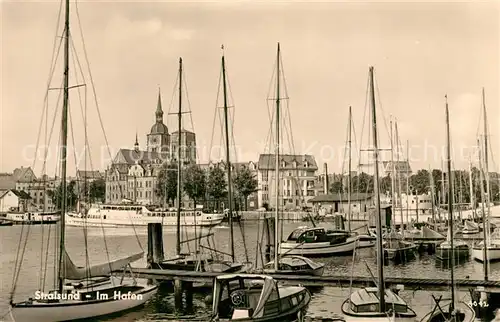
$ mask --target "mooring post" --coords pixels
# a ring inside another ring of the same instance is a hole
[[[177,311],[181,311],[183,308],[182,302],[183,288],[183,282],[179,279],[175,279],[174,282],[174,296],[175,308]]]
[[[186,295],[186,308],[188,312],[192,311],[193,307],[193,282],[183,282],[184,286],[184,290]]]
[[[155,264],[161,263],[164,259],[163,238],[163,234],[162,227],[161,223],[148,223],[148,254],[147,259],[148,263],[148,267],[156,266]]]

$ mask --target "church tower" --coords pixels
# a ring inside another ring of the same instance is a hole
[[[159,88],[157,106],[155,114],[156,121],[154,125],[151,127],[150,134],[147,135],[147,150],[150,152],[156,152],[169,153],[170,137],[167,126],[163,122],[163,114],[160,89]]]

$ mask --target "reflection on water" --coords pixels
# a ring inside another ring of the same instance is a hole
[[[114,228],[105,230],[106,243],[104,243],[101,228],[88,229],[88,252],[91,263],[101,263],[106,261],[108,257],[112,260],[139,251],[147,246],[147,228],[136,228],[138,238],[134,236],[133,229]],[[31,226],[30,237],[26,245],[26,252],[16,292],[16,299],[21,300],[33,296],[33,292],[41,286],[39,281],[44,272],[40,270],[41,253],[45,257],[42,247],[47,248],[47,237],[49,229],[45,227],[43,233],[41,226]],[[0,293],[0,315],[4,312],[8,305],[13,270],[22,226],[0,227],[1,272]],[[368,269],[376,276],[377,269],[375,251],[372,247],[358,250],[354,260],[352,255],[316,259],[325,264],[325,275],[370,276]],[[141,309],[116,317],[111,317],[106,321],[154,321],[174,318],[187,312],[175,312],[172,288],[166,285],[161,287],[157,297]],[[449,265],[435,260],[433,256],[424,254],[409,262],[398,265],[388,262],[384,270],[386,276],[449,279]],[[330,317],[341,312],[340,306],[350,293],[349,288],[324,287],[312,289],[312,300],[309,307],[309,313],[316,316]],[[81,227],[67,227],[67,249],[76,265],[85,265],[85,240]],[[413,308],[419,316],[425,315],[434,306],[429,292],[404,290],[400,294]],[[470,260],[463,262],[457,262],[455,268],[455,278],[483,279],[482,263]],[[193,309],[195,313],[181,319],[193,321],[197,318],[202,320],[210,314],[211,304],[206,302],[207,294],[194,294]],[[251,261],[255,262],[258,226],[256,222],[245,222],[246,245],[250,247],[248,255]],[[229,229],[225,228],[214,229],[215,237],[212,245],[225,252],[229,253]],[[175,255],[175,227],[166,227],[164,233],[165,257]],[[238,227],[234,233],[236,258],[245,261],[243,242]],[[500,278],[500,263],[492,263],[490,267],[490,278],[494,280]],[[304,224],[304,222],[284,224],[284,234],[288,235],[293,229]],[[53,239],[49,245],[48,262],[53,261],[53,252],[56,246]],[[53,269],[48,269],[46,287],[50,289],[54,274]],[[146,267],[146,258],[133,264],[137,267]],[[194,237],[194,229],[183,235],[183,239]],[[456,297],[468,299],[468,293],[459,293]],[[449,296],[448,292],[434,292],[438,295]],[[54,236],[53,228],[50,237]],[[191,242],[190,249],[195,246]]]

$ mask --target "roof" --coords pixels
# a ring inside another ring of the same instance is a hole
[[[138,161],[145,163],[162,163],[168,160],[168,153],[164,153],[148,151],[143,151],[131,149],[120,149],[112,163],[117,164],[126,164],[130,165],[134,164]]]
[[[320,195],[313,198],[308,201],[313,203],[317,202],[347,202],[348,198],[348,194],[344,193],[344,194],[335,193],[337,194],[330,194]],[[350,200],[353,201],[369,200],[369,199],[373,198],[373,194],[365,193],[352,193],[351,196]]]
[[[164,124],[161,122],[156,122],[151,128],[150,134],[168,134],[168,127]]]
[[[194,134],[195,134],[194,132],[184,129],[183,130],[182,128],[181,133]],[[178,135],[179,131],[177,130],[171,133],[173,135],[171,136]]]
[[[413,171],[412,170],[408,161],[394,161],[394,167],[396,172],[403,173],[410,173]],[[383,161],[383,166],[386,172],[392,172],[392,161]]]
[[[82,178],[95,179],[99,179],[103,177],[103,174],[99,171],[78,170],[77,173],[77,178]]]
[[[9,189],[7,190],[1,190],[0,193],[0,198],[4,197],[8,192],[11,192],[17,196],[18,198],[23,199],[31,199],[30,195],[23,191],[21,191],[13,189]]]
[[[305,154],[306,155],[298,155],[284,154],[280,156],[280,161],[286,164],[280,164],[280,169],[300,169],[319,170],[314,156]],[[275,154],[260,154],[258,164],[259,169],[264,170],[275,170]]]
[[[357,306],[362,305],[370,305],[375,304],[376,306],[379,302],[378,295],[378,289],[375,287],[371,287],[367,288],[361,289],[353,293],[350,297],[351,303]],[[387,304],[406,305],[406,303],[401,297],[390,290],[386,289],[385,292],[385,300]]]

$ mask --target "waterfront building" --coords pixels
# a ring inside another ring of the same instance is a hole
[[[15,212],[23,212],[28,210],[28,203],[31,198],[28,194],[23,191],[19,191],[14,189],[10,189],[8,190],[4,190],[0,191],[0,213]]]
[[[105,201],[109,204],[115,204],[120,203],[125,200],[134,203],[148,205],[164,205],[164,200],[158,196],[158,176],[162,167],[165,162],[174,162],[177,158],[178,130],[171,135],[168,131],[168,127],[163,122],[163,113],[161,97],[159,92],[155,115],[155,122],[147,135],[146,150],[141,150],[139,145],[137,133],[133,149],[120,149],[117,153],[111,164],[106,170],[105,178],[106,184],[106,192]],[[181,132],[181,155],[183,166],[196,162],[196,137],[195,133],[182,129]],[[181,206],[190,207],[189,203],[185,203]]]
[[[310,206],[309,200],[315,196],[315,192],[314,188],[318,167],[314,156],[310,155],[300,155],[282,154],[279,161],[280,167],[280,194],[278,207],[285,209],[295,209]],[[258,169],[258,199],[262,207],[266,204],[271,208],[276,207],[276,199],[275,188],[276,183],[275,156],[272,154],[262,154],[259,156]]]

